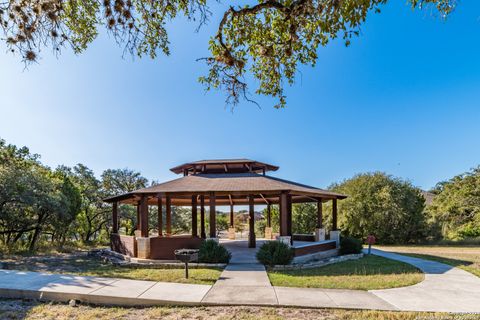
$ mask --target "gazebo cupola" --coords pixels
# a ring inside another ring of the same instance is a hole
[[[246,159],[220,159],[218,160],[204,160],[186,163],[170,169],[173,172],[177,174],[183,173],[184,176],[200,174],[242,173],[256,173],[265,175],[266,172],[271,171],[277,171],[280,167],[257,161]]]

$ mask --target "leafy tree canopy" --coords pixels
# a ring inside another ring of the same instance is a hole
[[[453,239],[475,237],[480,237],[480,166],[468,172],[454,177],[448,181],[439,183],[435,188],[437,194],[431,205],[427,208],[432,224],[437,227],[438,235],[449,239]]]
[[[331,40],[341,37],[348,46],[353,36],[357,36],[369,12],[379,12],[382,5],[386,4],[388,0],[258,0],[243,4],[233,4],[223,13],[216,34],[211,37],[209,47],[211,56],[199,59],[208,64],[209,72],[199,80],[209,89],[221,89],[227,94],[226,103],[234,106],[243,98],[249,100],[245,75],[252,75],[257,81],[256,94],[270,96],[276,99],[276,107],[284,107],[286,103],[284,85],[293,84],[299,64],[316,65],[318,46],[326,46]],[[206,0],[9,0],[0,2],[0,23],[4,41],[12,52],[18,52],[26,62],[36,61],[39,52],[45,48],[51,48],[56,52],[69,45],[75,53],[82,53],[104,28],[126,51],[139,56],[148,55],[154,59],[159,52],[168,55],[170,51],[166,23],[180,15],[199,21],[200,25],[205,24],[211,14]],[[406,0],[414,8],[429,5],[439,11],[443,17],[447,15],[454,9],[457,0]]]
[[[338,202],[339,214],[338,219],[340,230],[347,235],[357,238],[364,239],[370,234],[375,235],[379,242],[386,243],[402,243],[413,242],[421,239],[425,236],[426,228],[426,223],[423,211],[425,202],[420,189],[413,187],[411,183],[380,172],[360,174],[338,184],[334,184],[330,189],[348,195],[347,199]]]

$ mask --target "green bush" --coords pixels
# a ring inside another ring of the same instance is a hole
[[[463,239],[468,238],[475,238],[480,237],[480,225],[476,225],[473,223],[468,223],[461,227],[457,232],[459,236]]]
[[[342,237],[340,241],[340,253],[341,255],[350,254],[356,254],[361,253],[361,252],[363,248],[361,240],[355,238],[347,237]]]
[[[277,241],[266,241],[260,248],[256,255],[257,259],[263,264],[268,266],[281,265],[286,265],[291,263],[293,259],[294,255],[294,251],[287,244]]]
[[[231,258],[231,253],[223,246],[213,240],[206,240],[201,244],[199,251],[199,262],[204,263],[228,263]]]

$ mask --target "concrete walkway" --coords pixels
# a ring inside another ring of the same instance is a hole
[[[399,255],[374,249],[374,254],[412,264],[425,272],[425,280],[417,285],[402,288],[370,291],[302,288],[273,287],[270,283],[265,268],[254,260],[256,250],[245,248],[241,242],[231,243],[229,248],[233,253],[232,261],[222,273],[220,278],[213,286],[92,277],[87,277],[8,270],[0,270],[0,297],[29,298],[60,301],[73,299],[96,304],[123,305],[159,305],[164,304],[187,305],[262,305],[308,307],[348,308],[387,310],[456,312],[480,312],[480,279],[469,273],[440,263]]]
[[[460,312],[480,312],[480,279],[474,275],[461,269],[437,262],[431,261],[373,249],[371,253],[387,258],[404,262],[413,265],[421,270],[425,273],[425,279],[420,283],[408,287],[369,291],[400,310],[419,311]]]
[[[257,241],[257,248],[248,248],[246,240],[237,240],[233,241],[226,241],[221,243],[232,253],[232,258],[230,262],[224,270],[219,278],[202,301],[206,303],[217,304],[256,305],[277,305],[278,302],[274,288],[270,282],[264,266],[259,263],[256,258],[256,253],[261,245],[261,241]]]
[[[59,301],[68,301],[73,298],[88,303],[114,305],[146,305],[175,304],[190,305],[199,304],[211,287],[210,285],[203,285],[172,283],[136,280],[78,276],[9,270],[0,270],[0,296],[10,298],[24,298]]]

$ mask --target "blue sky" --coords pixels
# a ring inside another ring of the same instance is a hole
[[[320,49],[317,67],[302,66],[296,85],[287,89],[288,107],[283,110],[273,109],[274,100],[259,98],[262,108],[243,102],[233,113],[224,107],[224,95],[220,92],[205,93],[197,78],[207,69],[194,59],[207,55],[207,42],[218,23],[223,5],[216,5],[209,25],[195,33],[196,24],[179,19],[169,25],[172,55],[154,60],[122,57],[122,51],[107,34],[100,36],[83,55],[75,56],[67,50],[57,59],[46,49],[39,63],[25,70],[19,58],[1,51],[0,68],[0,137],[11,143],[28,146],[49,165],[85,163],[99,174],[105,169],[126,167],[137,170],[150,179],[164,180],[176,177],[167,169],[183,162],[202,159],[247,157],[279,165],[277,176],[321,187],[361,172],[380,170],[412,181],[415,185],[427,189],[444,180],[480,164],[480,41],[480,1],[463,1],[446,21],[429,11],[413,11],[402,1],[391,1],[380,14],[371,14],[360,35],[348,49],[339,41]]]

